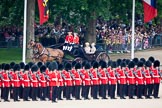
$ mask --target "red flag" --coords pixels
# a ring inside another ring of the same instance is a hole
[[[48,21],[49,15],[48,2],[48,0],[38,0],[39,14],[40,21],[40,25],[41,25],[46,22]]]
[[[156,2],[156,0],[143,0],[144,16],[144,22],[147,23],[148,22],[157,16]]]

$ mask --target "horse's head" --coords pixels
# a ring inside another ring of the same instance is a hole
[[[35,46],[33,46],[33,53],[36,54],[41,53],[42,52],[44,48],[41,43],[35,43]]]
[[[27,48],[30,49],[35,47],[36,46],[36,42],[32,40],[30,40],[27,45]]]

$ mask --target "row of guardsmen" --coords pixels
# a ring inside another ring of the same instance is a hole
[[[81,99],[89,100],[90,98],[97,99],[100,97],[103,99],[108,99],[109,96],[112,99],[118,99],[115,97],[119,96],[121,100],[122,99],[126,99],[126,95],[130,99],[135,99],[135,95],[139,99],[143,99],[144,96],[146,99],[150,99],[153,97],[157,99],[161,97],[158,97],[160,82],[162,76],[160,68],[160,64],[159,60],[155,60],[154,57],[149,57],[148,60],[135,58],[133,60],[125,59],[119,59],[116,61],[110,61],[107,63],[101,60],[100,62],[95,61],[89,62],[85,60],[82,63],[74,61],[72,63],[66,62],[59,64],[56,62],[48,62],[44,65],[41,61],[36,64],[29,62],[27,65],[22,62],[18,64],[12,62],[9,64],[4,63],[0,64],[0,78],[1,98],[6,102],[10,102],[9,97],[15,101],[13,102],[20,101],[19,99],[23,99],[25,101],[38,101],[38,97],[42,101],[51,100],[52,102],[56,102],[63,99],[70,100],[74,98],[77,100],[83,100]]]

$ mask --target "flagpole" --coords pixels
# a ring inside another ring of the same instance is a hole
[[[133,0],[132,13],[132,39],[131,44],[132,42],[131,47],[131,59],[135,58],[134,57],[134,41],[135,27],[135,0]]]
[[[26,60],[26,30],[27,32],[26,28],[27,22],[26,23],[27,19],[27,0],[24,0],[24,21],[23,34],[23,49],[22,60],[25,64]]]

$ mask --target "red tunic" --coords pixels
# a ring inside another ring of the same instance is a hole
[[[62,79],[61,72],[58,72],[57,76],[58,78],[59,86],[64,86],[63,77]]]
[[[88,71],[87,71],[83,69],[82,71],[81,69],[82,75],[83,86],[84,85],[91,85],[91,81]]]
[[[49,86],[52,86],[50,87],[54,86],[58,86],[58,83],[57,72],[51,72],[53,73],[49,73],[49,77],[50,81],[49,82]]]
[[[11,82],[13,82],[13,86],[16,87],[20,87],[20,80],[18,76],[18,74],[14,73],[12,77],[13,77],[13,81]]]
[[[118,79],[120,84],[126,84],[126,78],[125,74],[123,70],[120,70],[119,73],[119,79]]]
[[[136,82],[139,86],[139,84],[144,84],[144,81],[143,76],[141,70],[137,70],[136,77]]]
[[[102,69],[99,70],[100,76],[99,77],[101,84],[107,84],[108,82],[108,77],[106,75],[105,71]]]
[[[65,39],[66,42],[70,44],[73,43],[73,35],[67,35]]]
[[[41,88],[42,87],[46,87],[47,85],[46,79],[43,73],[39,75],[40,77],[40,82],[39,80],[40,83]]]
[[[127,76],[127,80],[128,84],[135,84],[135,77],[132,71],[130,70],[129,69]]]
[[[10,87],[10,81],[9,77],[7,73],[2,73],[3,80],[2,83],[4,86],[5,87]]]
[[[26,72],[23,76],[23,80],[24,78],[23,83],[24,87],[30,87],[30,81],[29,77],[27,73]]]
[[[82,81],[79,74],[76,70],[73,69],[71,72],[72,72],[74,76],[74,81],[73,79],[74,85],[82,85]]]
[[[109,75],[109,84],[112,85],[110,84],[114,85],[117,84],[117,80],[115,76],[115,74],[113,70],[112,69],[109,73],[110,77]]]
[[[144,80],[146,84],[152,84],[152,79],[150,73],[150,71],[146,69],[145,71]]]
[[[74,36],[73,41],[74,44],[79,44],[79,37],[78,36]]]
[[[153,79],[154,83],[160,83],[160,77],[157,69],[155,69],[151,72],[153,72]]]
[[[99,85],[99,79],[97,75],[97,73],[95,69],[94,68],[91,72],[91,76],[92,74],[91,79],[92,85]]]

